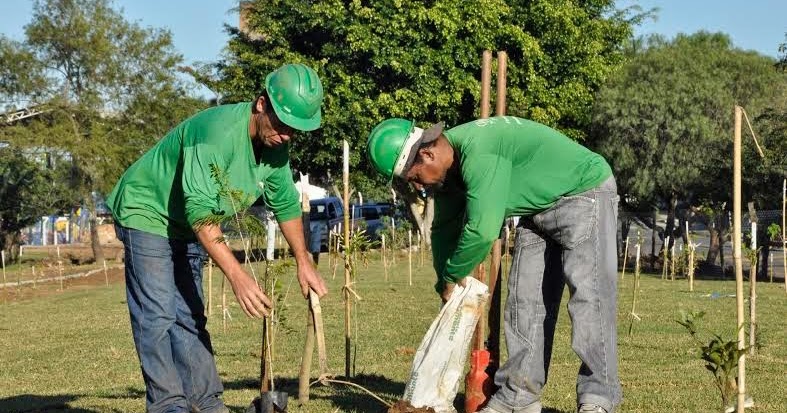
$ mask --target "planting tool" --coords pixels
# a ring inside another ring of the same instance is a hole
[[[269,343],[270,339],[269,333],[270,329],[270,319],[266,316],[263,320],[261,346],[262,350],[261,359],[260,395],[253,400],[249,407],[246,409],[245,413],[279,413],[286,412],[288,401],[288,393],[275,390],[273,381],[269,375],[271,368],[271,363],[272,357]]]

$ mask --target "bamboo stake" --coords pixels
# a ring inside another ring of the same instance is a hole
[[[6,276],[5,253],[5,252],[3,249],[1,252],[0,250],[0,255],[2,258],[2,265],[3,281],[4,285],[7,281]]]
[[[388,279],[388,268],[386,254],[385,234],[381,234],[382,244],[382,259],[384,270],[384,274],[385,280],[387,283]]]
[[[213,267],[213,262],[211,256],[208,259],[208,287],[207,310],[207,315],[209,318],[212,314],[212,306],[213,308],[212,299],[212,289]]]
[[[31,268],[34,289],[37,289],[37,278],[34,264]],[[17,289],[19,289],[21,284],[19,273],[17,273]]]
[[[299,403],[302,405],[309,401],[309,383],[312,359],[315,342],[314,318],[311,307],[307,307],[307,319],[306,336],[299,377],[298,395]]]
[[[628,255],[629,239],[627,235],[625,242],[624,253],[622,268],[621,280],[625,279],[626,265]]]
[[[694,263],[695,257],[695,245],[691,243],[689,245],[689,254],[688,269],[689,287],[689,291],[692,292],[694,291],[694,283],[695,261]]]
[[[671,277],[671,281],[675,281],[676,268],[675,249],[675,244],[673,243],[671,250],[671,257],[672,255],[671,264],[671,271],[670,269]]]
[[[772,283],[773,283],[773,255],[771,252],[769,255],[768,253],[769,261],[768,269],[769,271],[769,282]]]
[[[628,332],[629,337],[632,333],[634,320],[639,318],[636,313],[637,291],[639,286],[640,266],[640,261],[641,247],[640,243],[637,243],[636,248],[636,253],[635,270],[633,283],[632,300],[632,305],[630,315],[630,322]]]
[[[751,244],[752,251],[750,263],[750,286],[749,309],[750,319],[749,342],[749,355],[755,355],[756,333],[756,292],[757,264],[758,260],[757,253],[757,223],[752,221]]]
[[[57,255],[58,271],[60,282],[60,291],[63,291],[64,289],[63,270],[61,257],[60,252],[60,247],[58,244],[56,247]],[[55,231],[55,239],[57,238],[56,233]]]
[[[733,212],[733,256],[735,265],[736,287],[737,321],[736,325],[738,333],[738,349],[743,350],[745,346],[743,280],[741,249],[741,180],[742,176],[741,165],[741,144],[742,108],[735,105],[734,124],[733,167]],[[737,412],[744,413],[745,391],[745,354],[742,350],[738,362],[738,379]]]
[[[107,286],[109,285],[108,280],[108,270],[106,260],[103,260],[103,267],[105,278],[105,285]]]
[[[420,260],[419,267],[423,267],[424,263],[425,245],[424,239],[421,235],[420,231],[417,233],[418,237],[418,243],[420,255]]]
[[[408,229],[408,268],[409,282],[409,286],[412,286],[412,231]]]
[[[227,317],[226,294],[226,276],[222,278],[221,288],[222,300],[221,306],[222,308],[222,328],[224,333],[226,333],[227,321]]]
[[[351,356],[351,298],[349,289],[351,281],[350,276],[350,258],[348,254],[349,246],[349,214],[344,213],[344,241],[345,245],[344,264],[345,285],[344,286],[345,312],[345,377],[350,378]],[[349,205],[349,147],[348,142],[344,139],[343,144],[343,200],[345,208],[345,212]]]

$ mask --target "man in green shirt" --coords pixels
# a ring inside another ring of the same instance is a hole
[[[499,233],[505,216],[521,216],[517,232],[505,311],[505,334],[509,358],[495,376],[496,392],[482,412],[487,413],[533,413],[541,411],[540,396],[546,382],[556,321],[564,285],[568,283],[570,295],[568,307],[572,323],[572,346],[582,362],[577,379],[577,412],[610,413],[622,400],[617,372],[616,299],[617,262],[615,242],[618,198],[610,167],[604,159],[551,128],[525,119],[507,116],[476,120],[444,131],[441,123],[424,130],[403,119],[388,119],[377,125],[369,137],[367,150],[370,160],[382,175],[407,181],[420,191],[434,191],[435,215],[432,227],[432,244],[438,291],[446,301],[454,286],[484,260]]]
[[[313,265],[304,241],[300,202],[289,165],[288,142],[296,130],[310,131],[318,128],[321,120],[322,86],[316,72],[300,63],[283,66],[265,77],[265,92],[252,102],[220,106],[199,112],[173,129],[125,172],[107,198],[107,204],[112,211],[118,236],[125,246],[127,300],[130,312],[132,331],[146,387],[147,413],[228,412],[220,397],[223,390],[216,368],[204,313],[201,271],[208,254],[224,272],[243,311],[250,317],[268,316],[272,302],[242,267],[226,244],[218,241],[223,236],[218,221],[245,209],[261,196],[276,217],[296,259],[298,280],[305,297],[311,287],[320,297],[328,291]],[[228,190],[236,191],[239,196],[227,197]]]

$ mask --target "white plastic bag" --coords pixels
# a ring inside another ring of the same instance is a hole
[[[462,377],[472,335],[488,297],[488,287],[483,283],[471,277],[466,277],[466,287],[457,285],[425,335],[415,355],[409,381],[405,390],[404,399],[415,407],[431,407],[438,413],[454,413],[453,401],[458,390],[459,382]]]

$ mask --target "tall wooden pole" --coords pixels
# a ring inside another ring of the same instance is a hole
[[[741,180],[742,176],[741,165],[741,146],[742,108],[735,105],[734,120],[733,170],[734,168],[733,185],[733,256],[735,265],[736,285],[737,318],[738,344],[738,349],[743,350],[745,346],[745,336],[744,325],[745,321],[743,287],[742,250],[741,243],[742,239],[741,224]],[[744,413],[745,389],[745,353],[741,351],[738,361],[738,377],[737,412]]]
[[[482,58],[481,90],[480,97],[480,118],[488,118],[490,114],[490,106],[489,102],[491,85],[491,66],[492,54],[490,50],[484,50]]]
[[[345,313],[345,377],[350,379],[351,353],[351,298],[349,290],[351,281],[350,276],[350,258],[348,253],[349,247],[350,226],[348,209],[349,207],[349,146],[346,140],[343,143],[343,193],[344,217],[344,246],[345,250],[344,259],[345,289],[344,287]]]

